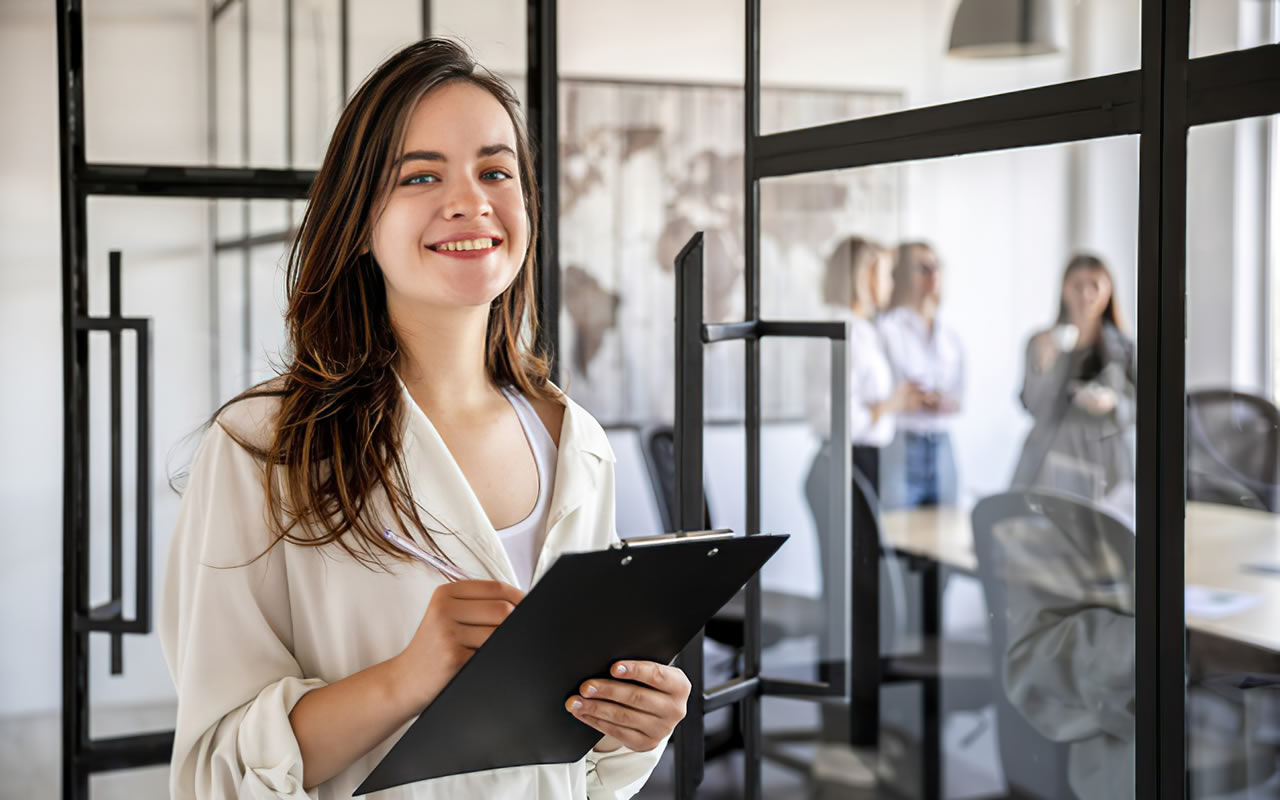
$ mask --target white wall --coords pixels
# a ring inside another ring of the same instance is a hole
[[[0,413],[8,422],[0,439],[0,558],[0,676],[0,713],[25,708],[56,708],[60,659],[58,615],[61,580],[61,337],[58,226],[56,82],[52,7],[44,3],[39,13],[32,9],[29,22],[19,22],[6,12],[0,20],[0,102],[7,110],[0,132],[0,337]]]

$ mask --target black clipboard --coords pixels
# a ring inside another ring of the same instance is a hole
[[[430,778],[515,766],[577,762],[599,741],[601,734],[568,714],[563,704],[587,678],[606,677],[612,664],[624,658],[670,663],[708,620],[732,598],[788,538],[785,534],[736,537],[724,530],[633,539],[607,550],[562,555],[393,747],[353,794],[360,795]]]

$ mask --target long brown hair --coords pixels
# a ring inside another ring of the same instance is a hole
[[[1107,305],[1102,313],[1102,320],[1121,332],[1126,332],[1125,320],[1116,301],[1116,288],[1114,278],[1108,266],[1097,256],[1085,253],[1073,256],[1064,271],[1062,282],[1062,289],[1064,294],[1067,281],[1073,273],[1083,270],[1099,271],[1106,276],[1110,287],[1110,293]],[[1060,292],[1060,300],[1057,324],[1068,322],[1068,314],[1065,299]]]
[[[412,111],[428,92],[449,82],[467,81],[490,92],[507,110],[515,130],[522,193],[530,221],[528,250],[516,279],[491,303],[484,360],[491,381],[535,398],[564,402],[550,381],[547,360],[532,344],[537,341],[534,260],[538,235],[539,205],[530,144],[514,92],[505,82],[478,66],[464,48],[450,40],[433,38],[414,43],[388,58],[360,86],[343,111],[310,191],[310,200],[288,258],[287,355],[279,377],[248,390],[226,405],[255,396],[278,396],[279,408],[267,446],[227,431],[263,463],[266,506],[275,537],[267,551],[282,539],[297,545],[318,546],[335,543],[366,566],[381,566],[380,555],[407,558],[381,536],[387,525],[371,518],[371,499],[384,493],[398,522],[413,525],[437,555],[441,555],[412,498],[401,448],[402,394],[395,367],[400,348],[387,308],[383,275],[369,248],[375,218],[394,182],[394,168]]]

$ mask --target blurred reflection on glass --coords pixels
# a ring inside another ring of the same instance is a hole
[[[878,325],[892,365],[895,383],[908,382],[920,392],[919,408],[898,416],[896,437],[883,453],[881,496],[882,508],[890,509],[953,504],[957,501],[957,475],[949,430],[953,416],[960,411],[964,384],[964,355],[960,337],[940,314],[941,288],[941,262],[931,246],[919,241],[899,246],[890,308],[879,320]]]
[[[1058,764],[1066,748],[1067,778],[1072,791],[1082,800],[1105,800],[1132,797],[1134,745],[1134,537],[1127,524],[1088,503],[1055,495],[1013,492],[984,499],[973,511],[974,543],[988,606],[994,652],[1002,654],[1003,691],[997,709],[1003,751]]]
[[[1034,419],[1011,483],[1016,487],[1046,487],[1094,500],[1116,493],[1132,497],[1133,455],[1125,434],[1133,421],[1136,392],[1135,349],[1116,301],[1113,278],[1107,265],[1094,255],[1078,255],[1070,260],[1063,277],[1059,311],[1054,327],[1037,332],[1027,342],[1021,402]],[[1133,505],[1120,498],[1125,508]]]

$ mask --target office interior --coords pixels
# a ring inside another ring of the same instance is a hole
[[[702,386],[703,487],[710,526],[792,535],[760,577],[761,675],[830,683],[832,661],[848,675],[844,695],[753,697],[760,730],[747,747],[740,708],[728,705],[702,718],[701,777],[692,794],[669,752],[639,798],[1020,798],[1169,797],[1156,786],[1177,786],[1188,798],[1280,798],[1280,107],[1280,3],[1275,0],[1046,0],[1026,3],[973,0],[646,0],[467,0],[87,0],[83,3],[84,147],[88,163],[256,169],[278,176],[316,169],[345,97],[384,56],[425,33],[456,37],[529,100],[530,8],[554,23],[556,136],[538,143],[555,155],[555,276],[542,282],[560,385],[604,424],[617,458],[618,530],[623,538],[674,529],[677,253],[702,231],[705,324],[739,322],[757,294],[759,319],[817,322],[836,319],[822,292],[828,256],[851,235],[885,246],[926,241],[938,259],[940,314],[963,353],[963,383],[944,422],[954,456],[954,492],[913,508],[879,503],[877,480],[851,486],[849,536],[877,541],[876,594],[853,606],[852,572],[828,569],[832,542],[805,484],[827,437],[818,409],[831,409],[829,341],[794,337],[706,345]],[[141,516],[150,535],[150,587],[158,587],[180,497],[169,484],[194,453],[200,424],[227,398],[274,373],[283,341],[284,260],[306,192],[177,197],[139,191],[91,193],[86,200],[87,308],[94,318],[149,319],[149,358],[126,327],[118,357],[124,384],[114,405],[109,334],[86,336],[86,604],[137,619],[135,534]],[[64,562],[66,411],[58,3],[9,0],[0,6],[0,77],[6,124],[0,128],[0,341],[5,458],[0,466],[0,799],[67,794]],[[1115,133],[1069,132],[1006,148],[954,146],[926,156],[854,155],[859,165],[759,178],[756,199],[744,187],[746,85],[756,85],[761,136],[892,115],[910,129],[913,111],[1127,74],[1157,81],[1143,55],[1152,21],[1186,21],[1190,63],[1262,65],[1230,111],[1197,114],[1193,98],[1183,105],[1186,143],[1143,155],[1161,112],[1132,108]],[[1066,478],[1038,495],[1010,491],[1035,421],[1021,398],[1035,334],[1058,328],[1065,267],[1079,253],[1100,258],[1137,364],[1130,412],[1110,434],[1129,471],[1099,489],[1093,464],[1058,464]],[[89,633],[83,715],[89,740],[161,735],[172,727],[176,699],[155,633]],[[100,758],[85,779],[93,799],[166,796],[167,765]],[[745,605],[713,619],[701,644],[704,688],[743,676]],[[1021,15],[1033,7],[1042,23],[1012,32],[1013,45],[966,51],[965,13]],[[1151,560],[1143,536],[1184,544],[1177,587],[1161,586],[1157,610],[1138,593]],[[861,640],[851,632],[867,616],[877,620],[873,683],[849,667]],[[1151,725],[1151,699],[1175,696],[1178,724]],[[749,348],[759,355],[758,400],[748,404]],[[1171,281],[1185,288],[1185,336],[1173,313]],[[150,395],[139,421],[138,370],[150,372]],[[1150,779],[1151,756],[1182,750]],[[1154,163],[1173,191],[1142,175]],[[1156,426],[1179,408],[1177,433]],[[748,488],[751,459],[758,460],[758,488]],[[758,27],[758,59],[744,44]],[[1158,447],[1169,435],[1187,455]]]

